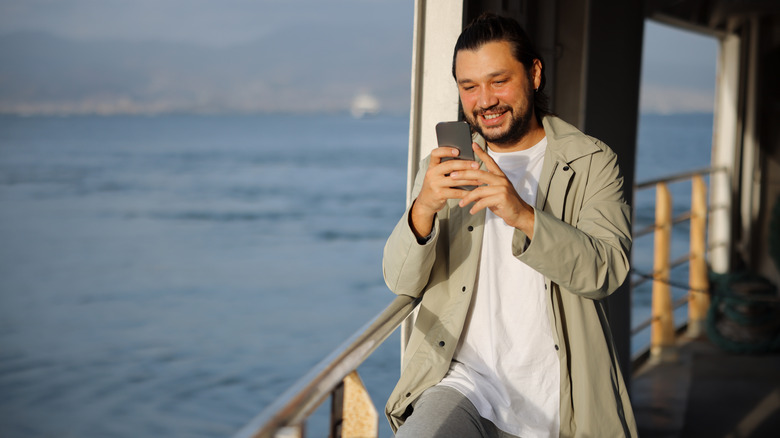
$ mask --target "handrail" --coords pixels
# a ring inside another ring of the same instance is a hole
[[[276,432],[286,427],[300,425],[340,383],[344,378],[358,367],[413,311],[420,300],[407,296],[397,296],[388,307],[349,338],[343,344],[324,359],[235,435],[234,438],[273,438]]]
[[[670,183],[682,181],[690,179],[698,175],[704,175],[729,170],[725,167],[708,167],[679,173],[656,179],[646,181],[634,184],[634,190],[641,190],[650,188],[660,183]]]
[[[638,230],[633,230],[633,237],[635,238],[650,234],[654,232],[657,228],[656,224],[652,224],[644,227]],[[690,219],[692,214],[688,211],[674,218],[674,223],[680,223]],[[724,206],[716,207],[718,206],[712,206],[707,209],[707,214],[713,213],[715,211],[725,208]]]
[[[652,327],[650,350],[651,356],[674,358],[673,346],[675,333],[679,330],[674,328],[673,314],[675,309],[689,303],[688,327],[689,333],[695,336],[701,333],[703,321],[709,302],[705,256],[710,250],[706,244],[706,218],[715,207],[707,207],[706,194],[706,185],[702,176],[717,172],[729,172],[725,167],[711,167],[690,171],[639,183],[634,186],[635,191],[656,187],[656,215],[654,223],[634,232],[634,237],[653,233],[655,237],[654,258],[654,267],[652,273],[641,273],[632,268],[632,274],[641,277],[636,281],[632,281],[632,287],[649,280],[653,281],[651,318],[631,328],[631,337],[647,328]],[[690,242],[690,253],[671,261],[670,256],[671,230],[674,225],[686,221],[691,221]],[[692,180],[691,209],[675,217],[672,216],[672,197],[667,185],[679,181]],[[672,268],[689,263],[689,285],[683,285],[673,282],[669,277]],[[688,289],[688,294],[672,302],[669,286]],[[644,354],[640,357],[648,357]]]

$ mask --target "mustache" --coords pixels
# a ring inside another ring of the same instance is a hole
[[[497,105],[499,104],[486,108],[474,108],[473,114],[475,117],[483,115],[489,112],[503,112],[507,111],[512,112],[512,107],[508,105]]]

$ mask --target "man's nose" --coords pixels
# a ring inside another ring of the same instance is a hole
[[[482,87],[479,97],[478,102],[479,107],[485,109],[495,106],[498,102],[498,99],[489,87]]]

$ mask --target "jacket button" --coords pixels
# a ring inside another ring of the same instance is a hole
[[[445,342],[443,341],[441,341],[437,344],[441,347],[445,346]]]
[[[472,227],[474,226],[468,226],[467,230],[471,232],[471,230],[472,232],[474,228]]]
[[[464,285],[462,288],[462,292],[465,292],[466,291],[466,287]]]
[[[558,351],[559,350],[559,346],[557,345],[555,345],[555,350]]]
[[[411,393],[406,393],[406,397],[410,397],[411,395]]]
[[[569,166],[564,166],[562,170],[564,171],[568,171],[569,170]]]

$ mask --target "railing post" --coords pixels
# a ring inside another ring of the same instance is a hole
[[[332,398],[330,434],[330,438],[376,438],[378,434],[378,413],[372,401],[357,372],[353,371],[343,379],[342,383],[334,390]]]
[[[342,429],[344,413],[344,401],[345,385],[343,380],[333,391],[331,394],[331,410],[329,430],[328,438],[340,438],[342,435]]]
[[[707,189],[701,174],[692,178],[691,216],[690,223],[690,252],[691,258],[689,268],[689,281],[690,287],[688,308],[689,312],[688,335],[692,337],[698,337],[705,333],[706,316],[710,303],[710,298],[707,291],[709,287],[705,255],[706,251],[707,193]]]
[[[656,215],[654,249],[654,266],[652,296],[651,353],[652,359],[661,360],[676,360],[675,337],[672,300],[669,283],[670,271],[670,248],[672,225],[672,201],[670,191],[665,183],[657,183],[656,188]]]

